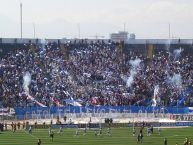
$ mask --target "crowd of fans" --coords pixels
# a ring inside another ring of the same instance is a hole
[[[48,43],[38,46],[34,49],[27,49],[12,51],[2,58],[0,59],[1,71],[1,102],[4,107],[17,107],[34,106],[38,105],[24,94],[23,83],[23,77],[27,71],[31,76],[31,82],[29,86],[29,94],[41,103],[47,106],[57,105],[58,102],[63,105],[67,105],[65,101],[67,99],[73,99],[80,102],[83,105],[113,105],[111,106],[125,105],[151,106],[153,98],[156,100],[156,106],[193,106],[193,95],[192,91],[193,85],[193,59],[191,54],[184,55],[182,51],[177,55],[172,52],[167,52],[161,51],[153,56],[152,60],[141,54],[130,50],[124,51],[120,51],[121,47],[114,43],[107,43],[98,42],[94,43],[87,43],[83,45],[66,43],[63,47],[68,48],[69,52],[66,52],[55,43]],[[137,59],[141,61],[134,71],[134,76],[131,71],[132,67],[131,60],[135,61]],[[130,86],[127,85],[128,81],[132,74],[133,79]],[[159,87],[156,94],[155,92],[155,86]],[[68,53],[68,57],[66,57],[66,53]]]

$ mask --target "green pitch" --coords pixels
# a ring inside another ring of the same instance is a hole
[[[37,138],[40,138],[42,141],[42,145],[137,145],[136,141],[136,137],[132,137],[132,128],[112,128],[112,136],[108,136],[106,133],[108,129],[103,129],[102,134],[102,136],[95,136],[94,131],[92,130],[88,130],[85,136],[82,130],[77,137],[75,135],[76,129],[64,129],[64,132],[60,134],[57,134],[58,130],[54,130],[54,140],[55,141],[51,142],[48,135],[48,129],[43,129],[33,130],[32,135],[30,135],[24,131],[15,131],[17,132],[13,133],[10,131],[2,132],[0,135],[0,145],[37,145]],[[143,145],[163,145],[163,141],[165,137],[168,139],[168,145],[175,145],[175,143],[182,144],[186,137],[193,139],[193,127],[188,127],[190,128],[184,128],[166,129],[162,129],[161,135],[158,135],[157,129],[154,129],[154,134],[148,138],[146,132],[146,127],[144,131]],[[136,135],[139,131],[138,128]]]

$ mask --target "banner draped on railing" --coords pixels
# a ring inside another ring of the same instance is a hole
[[[16,115],[19,116],[25,116],[27,113],[28,115],[35,114],[41,115],[50,114],[56,114],[75,113],[161,113],[168,114],[166,113],[175,114],[185,114],[189,113],[189,108],[187,107],[183,108],[165,107],[156,107],[132,106],[79,106],[81,107],[75,106],[66,106],[64,107],[37,107],[19,108],[15,108]]]
[[[6,116],[15,115],[15,110],[12,108],[0,108],[0,116]]]

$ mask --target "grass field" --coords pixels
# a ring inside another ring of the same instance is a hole
[[[82,131],[79,135],[80,136],[74,136],[75,134],[76,129],[65,129],[63,133],[59,134],[56,134],[58,130],[54,130],[55,134],[54,135],[54,140],[55,141],[51,142],[48,136],[48,129],[43,129],[33,130],[32,136],[23,130],[17,131],[14,134],[10,131],[2,132],[0,135],[0,145],[36,145],[37,143],[37,138],[41,138],[42,142],[42,145],[136,145],[136,137],[132,137],[132,128],[112,128],[112,136],[110,136],[106,135],[106,129],[103,129],[103,134],[102,136],[98,136],[96,137],[93,130],[89,130],[85,136]],[[166,129],[162,129],[161,135],[158,135],[157,130],[158,129],[154,129],[154,133],[151,137],[147,137],[146,132],[146,128],[144,131],[143,145],[163,145],[163,141],[165,136],[168,140],[168,145],[174,145],[177,141],[178,145],[182,145],[184,140],[186,136],[189,138],[193,139],[193,127],[188,127],[190,128],[178,128]]]

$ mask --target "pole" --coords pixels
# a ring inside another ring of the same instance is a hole
[[[21,35],[21,40],[22,38],[22,3],[20,3],[20,27],[21,33],[20,31]]]
[[[33,34],[34,40],[36,35],[35,32],[36,34],[35,24],[34,22],[33,25]]]
[[[170,24],[169,22],[169,40],[171,36]]]

